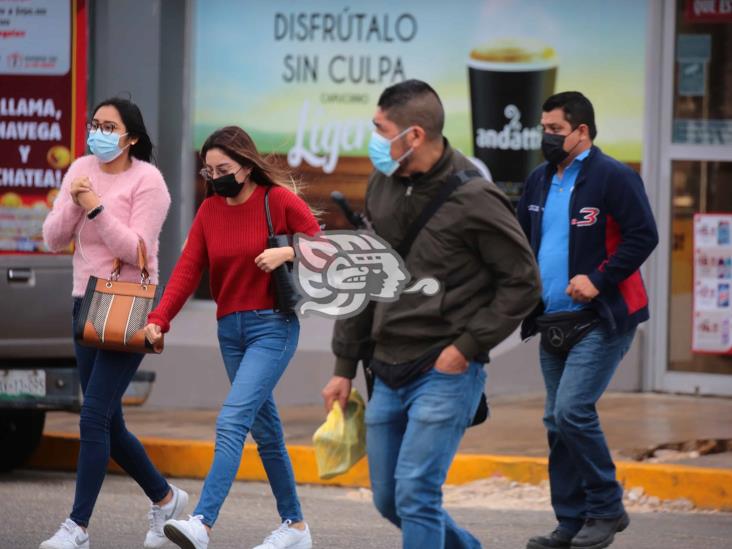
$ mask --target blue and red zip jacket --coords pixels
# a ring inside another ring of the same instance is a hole
[[[569,209],[569,279],[579,274],[587,275],[600,293],[591,304],[610,330],[616,333],[623,333],[649,318],[648,297],[639,269],[658,243],[658,234],[653,214],[641,178],[628,166],[606,155],[597,147],[593,146],[581,169],[572,192]],[[537,257],[541,243],[543,210],[556,168],[547,162],[532,171],[527,180],[518,208],[519,221]],[[536,334],[535,317],[543,313],[543,303],[522,324],[522,338]]]

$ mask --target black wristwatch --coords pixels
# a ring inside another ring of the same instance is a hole
[[[87,218],[90,220],[94,219],[97,216],[104,210],[104,205],[100,204],[87,213]]]

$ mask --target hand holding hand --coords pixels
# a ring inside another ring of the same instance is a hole
[[[69,192],[71,196],[73,203],[80,207],[80,204],[78,198],[78,194],[92,190],[91,181],[87,176],[81,176],[73,180],[70,186]]]
[[[74,202],[88,212],[95,208],[100,204],[100,200],[93,187],[91,181],[88,177],[84,176],[73,181],[71,186],[70,193]]]

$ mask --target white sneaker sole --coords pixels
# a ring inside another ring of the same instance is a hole
[[[39,549],[56,549],[60,546],[54,544],[52,545],[47,542],[49,541],[45,541],[39,545]],[[88,538],[87,541],[81,545],[76,545],[77,549],[90,549],[90,546]]]
[[[308,539],[303,539],[299,541],[295,544],[287,546],[287,549],[311,549],[313,545],[312,542],[312,538]]]
[[[200,549],[200,547],[190,540],[186,534],[173,525],[166,524],[163,529],[166,537],[171,541],[183,549]]]

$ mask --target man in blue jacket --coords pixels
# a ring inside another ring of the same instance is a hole
[[[547,393],[544,422],[548,432],[551,497],[558,525],[552,534],[530,538],[527,549],[561,548],[598,549],[611,545],[615,534],[626,528],[630,522],[622,503],[623,489],[616,480],[615,466],[599,423],[596,404],[608,385],[620,361],[630,347],[638,324],[649,318],[647,296],[639,270],[658,242],[654,218],[640,177],[627,166],[606,155],[592,143],[597,133],[592,103],[580,92],[565,92],[552,96],[544,102],[541,122],[544,130],[542,150],[547,161],[530,173],[518,208],[519,220],[537,258],[542,282],[542,303],[522,324],[524,338],[541,332],[540,362]]]

